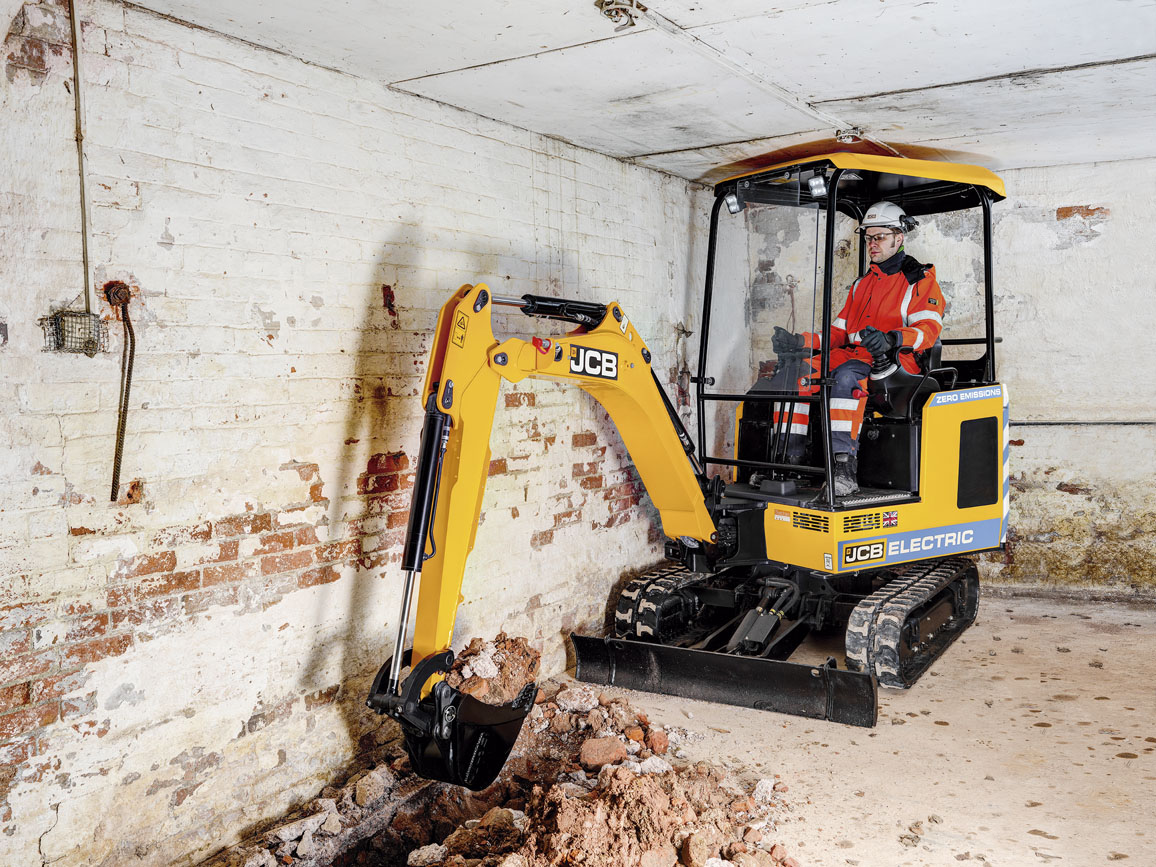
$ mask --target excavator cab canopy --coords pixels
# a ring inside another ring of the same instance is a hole
[[[904,252],[934,267],[947,303],[942,340],[918,353],[922,369],[942,371],[918,383],[919,396],[901,395],[898,404],[909,421],[916,422],[923,398],[934,389],[987,385],[995,382],[995,344],[992,263],[992,204],[1005,198],[1004,182],[992,172],[979,166],[851,153],[834,153],[799,159],[732,177],[718,183],[712,212],[697,375],[698,443],[703,463],[733,467],[734,480],[752,472],[774,471],[781,455],[751,461],[738,454],[739,418],[761,400],[764,415],[769,409],[769,379],[777,364],[770,340],[775,329],[828,335],[854,281],[868,270],[867,252],[857,230],[869,206],[884,200],[898,205],[917,225],[905,235]],[[807,463],[816,468],[816,485],[826,483],[827,507],[837,508],[832,490],[830,433],[813,424]],[[823,339],[816,381],[829,381],[831,341]],[[819,419],[826,395],[818,395],[796,415]]]
[[[877,201],[888,200],[900,205],[910,217],[981,207],[983,197],[994,203],[1006,197],[1004,184],[1000,178],[987,169],[972,165],[848,153],[835,153],[781,164],[725,179],[716,186],[716,196],[723,198],[733,193],[739,202],[793,205],[816,201],[820,208],[825,207],[828,189],[827,182],[838,172],[837,209],[857,220]]]

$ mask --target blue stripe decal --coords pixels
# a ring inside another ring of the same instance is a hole
[[[997,547],[1001,542],[1002,518],[994,518],[981,521],[900,533],[894,533],[873,538],[841,542],[838,549],[840,569],[867,568],[888,564],[943,557],[951,554]]]

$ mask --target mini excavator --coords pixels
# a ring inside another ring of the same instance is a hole
[[[425,417],[403,558],[404,582],[395,651],[374,679],[367,705],[398,720],[415,773],[477,790],[488,786],[503,768],[537,689],[531,683],[508,705],[491,706],[451,688],[442,678],[454,660],[451,644],[465,563],[473,544],[490,461],[489,441],[500,384],[534,377],[573,382],[608,410],[661,520],[667,563],[626,583],[616,600],[613,636],[572,635],[577,679],[870,727],[877,721],[877,687],[910,687],[977,617],[979,574],[969,554],[1001,548],[1006,541],[1008,490],[1008,392],[995,378],[991,206],[1005,197],[1002,180],[980,167],[837,152],[793,161],[720,182],[711,214],[696,387],[697,447],[653,371],[651,351],[620,304],[495,294],[484,284],[462,286],[444,305],[438,318],[423,393]],[[779,313],[795,324],[798,281],[769,280],[750,233],[760,231],[779,261],[796,261],[810,233],[814,276],[811,322],[829,335],[837,270],[853,268],[854,228],[869,205],[885,198],[914,218],[973,211],[982,227],[983,272],[973,271],[982,303],[957,300],[973,336],[944,339],[917,356],[918,373],[899,363],[897,351],[874,358],[859,451],[859,492],[837,498],[832,481],[829,345],[824,339],[816,365],[809,350],[762,361],[753,387],[750,360],[735,348],[736,334],[756,344]],[[496,340],[491,317],[495,306],[576,326],[565,336]],[[808,635],[844,632],[844,661],[792,660]],[[787,426],[801,403],[813,408],[804,461],[786,460]],[[771,390],[767,369],[806,362],[811,387],[802,393]],[[412,648],[404,648],[412,612],[415,618]],[[708,416],[722,428],[707,440]],[[945,346],[954,354],[979,355],[944,361]]]

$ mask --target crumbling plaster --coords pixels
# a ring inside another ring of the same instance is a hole
[[[437,309],[461,283],[485,280],[501,294],[537,293],[621,302],[659,359],[673,356],[687,297],[702,270],[704,190],[673,178],[188,27],[117,3],[81,2],[94,308],[110,326],[111,350],[94,358],[45,352],[37,318],[64,304],[82,305],[79,214],[66,6],[49,1],[21,6],[5,45],[4,123],[0,138],[1,317],[11,338],[0,350],[5,372],[0,527],[0,818],[5,863],[170,865],[195,862],[300,802],[342,771],[379,723],[362,705],[369,679],[390,654],[401,581],[397,567],[422,413],[418,391]],[[603,626],[607,598],[622,572],[661,557],[659,528],[608,418],[585,394],[552,384],[528,382],[502,391],[478,545],[465,578],[458,642],[503,628],[531,637],[552,672],[564,667],[563,631]],[[108,503],[123,327],[98,290],[113,278],[128,283],[138,344],[122,479],[133,495]],[[507,334],[554,333],[550,325],[501,314],[495,324]],[[37,36],[49,49],[23,52],[29,20],[56,27]]]
[[[81,284],[70,60],[58,3],[27,4],[9,18],[38,21],[48,53],[16,53],[23,29],[5,42],[0,141],[0,317],[10,328],[1,350],[4,452],[0,464],[0,831],[6,859],[15,864],[190,864],[317,792],[320,781],[338,773],[376,723],[360,706],[368,678],[389,653],[399,585],[395,571],[421,414],[415,395],[437,306],[459,283],[486,278],[499,290],[621,301],[660,360],[679,353],[678,323],[696,330],[709,195],[685,182],[107,2],[82,2],[94,282],[125,280],[139,339],[124,476],[139,483],[137,502],[107,503],[122,330],[105,302],[95,300],[112,333],[112,351],[93,359],[44,353],[36,318],[78,297]],[[607,598],[622,573],[660,557],[658,525],[606,415],[583,394],[532,381],[503,391],[478,542],[464,581],[459,640],[505,628],[532,638],[549,673],[564,664],[563,632],[602,625]],[[1143,346],[1143,202],[1153,197],[1152,161],[1007,173],[1012,199],[999,207],[998,313],[1007,324],[1002,354],[1016,419],[1151,419],[1151,405],[1130,380],[1106,368],[1106,347]],[[1152,588],[1150,472],[1151,428],[1014,428],[1015,534],[1008,562],[985,567],[993,580],[1070,583],[1069,567],[1097,563],[1106,541],[1119,568],[1088,568],[1080,575],[1103,585]],[[1095,367],[1071,349],[1080,326],[1104,341]],[[1084,302],[1087,284],[1103,287],[1095,305]],[[43,69],[13,59],[45,57]]]

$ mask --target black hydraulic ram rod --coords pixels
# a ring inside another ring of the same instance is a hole
[[[437,408],[437,387],[428,398],[404,548],[402,566],[405,576],[400,608],[398,631],[387,683],[386,695],[397,696],[403,660],[403,650],[409,622],[415,578],[421,572],[424,561],[436,551],[436,543],[432,538],[432,525],[435,514],[443,460],[452,423],[450,416],[443,413]],[[430,555],[426,554],[427,538],[432,548]]]

